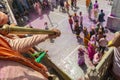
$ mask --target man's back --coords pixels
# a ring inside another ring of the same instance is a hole
[[[99,22],[104,22],[105,21],[104,18],[105,14],[104,13],[100,13],[98,19]]]

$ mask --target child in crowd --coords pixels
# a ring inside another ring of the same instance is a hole
[[[73,22],[71,14],[69,17],[69,22],[72,32],[74,32],[73,26]]]
[[[99,52],[95,53],[93,60],[93,64],[96,65],[98,64],[102,57],[101,53],[98,51]]]
[[[79,15],[79,20],[80,26],[82,29],[83,31],[83,19],[82,12],[79,13],[80,17]]]
[[[85,51],[81,48],[79,48],[78,51],[79,51],[78,54],[78,65],[80,66],[84,64],[85,62],[84,55]]]
[[[46,21],[44,24],[45,28],[45,30],[46,30],[50,29],[48,27],[48,23]]]

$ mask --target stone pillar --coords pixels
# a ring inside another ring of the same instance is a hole
[[[109,29],[117,31],[120,30],[120,0],[113,0],[113,3],[111,13],[108,17],[107,24],[107,26]]]

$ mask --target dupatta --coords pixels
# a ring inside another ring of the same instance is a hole
[[[8,42],[1,37],[0,38],[0,60],[8,60],[17,62],[29,67],[30,67],[35,70],[41,73],[44,77],[48,78],[48,76],[47,72],[48,72],[47,68],[43,65],[34,61],[35,60],[31,60],[27,59],[20,54],[19,52],[12,50],[12,49]]]

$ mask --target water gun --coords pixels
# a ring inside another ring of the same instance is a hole
[[[35,57],[35,61],[38,63],[42,62],[41,61],[44,57],[48,51],[39,51],[41,52],[37,52],[31,55],[34,57]]]

